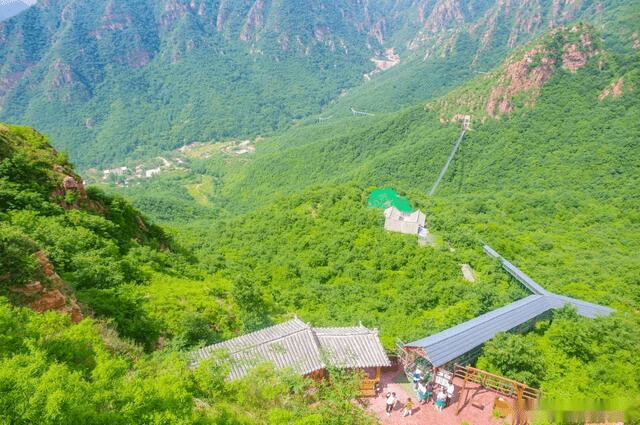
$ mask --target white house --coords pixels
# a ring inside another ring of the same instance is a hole
[[[161,170],[160,168],[155,168],[157,169],[146,170],[145,175],[148,178],[152,177],[152,176],[160,174]]]

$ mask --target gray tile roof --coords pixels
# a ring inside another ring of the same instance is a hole
[[[346,367],[367,367],[390,366],[389,360],[379,340],[377,330],[370,330],[362,326],[347,328],[314,328],[296,318],[287,322],[216,344],[199,349],[194,355],[192,366],[196,366],[201,360],[209,358],[215,351],[224,350],[229,354],[231,366],[230,379],[236,379],[246,374],[249,369],[262,362],[269,361],[279,368],[290,367],[303,375],[325,368],[327,364]]]
[[[395,207],[390,207],[384,210],[385,221],[384,228],[390,231],[399,232],[409,234],[417,234],[420,228],[425,226],[426,220],[426,215],[419,210],[408,213],[402,212]]]
[[[472,350],[495,336],[498,332],[510,330],[552,309],[560,308],[568,303],[576,307],[578,314],[590,318],[608,315],[616,310],[610,308],[549,292],[487,245],[483,245],[484,250],[491,256],[500,260],[503,267],[534,294],[528,297],[428,337],[406,344],[405,347],[418,347],[424,350],[430,362],[435,366],[440,366]]]
[[[377,330],[371,330],[361,325],[357,327],[341,328],[313,328],[322,351],[328,358],[328,360],[332,365],[346,367],[355,367],[359,368],[383,366],[391,366],[390,361],[379,339]]]

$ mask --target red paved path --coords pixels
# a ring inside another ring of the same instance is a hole
[[[415,392],[409,394],[399,385],[393,383],[394,377],[398,374],[404,373],[400,370],[391,370],[382,374],[380,383],[382,390],[377,397],[368,398],[369,403],[368,410],[377,413],[382,425],[393,425],[400,424],[413,425],[423,424],[446,425],[459,425],[463,420],[472,425],[500,425],[504,422],[511,423],[511,418],[495,419],[492,415],[493,400],[500,395],[492,391],[473,384],[468,384],[463,395],[459,394],[464,382],[457,378],[453,381],[455,388],[453,399],[442,411],[437,411],[432,402],[422,405],[418,403]],[[395,392],[399,401],[388,418],[385,412],[385,396],[387,392]],[[412,398],[414,405],[412,416],[403,417],[404,403],[408,397]],[[472,398],[485,405],[483,410],[470,404]],[[463,408],[459,415],[456,415],[458,400],[462,395],[462,401],[459,405]],[[513,408],[513,400],[502,396],[510,404]]]

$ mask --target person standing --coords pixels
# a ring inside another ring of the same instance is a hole
[[[444,407],[446,398],[446,394],[444,390],[441,390],[438,394],[435,402],[437,410],[442,411]]]
[[[387,393],[386,404],[386,410],[387,416],[391,416],[390,415],[393,410],[394,406],[396,402],[396,397],[395,392],[391,392],[393,393]]]
[[[431,402],[431,401],[433,397],[434,385],[431,381],[427,383],[426,388],[426,401]]]
[[[420,381],[417,386],[417,390],[419,401],[421,404],[425,404],[427,395],[427,387],[424,381]]]
[[[411,415],[412,415],[413,405],[412,399],[410,398],[408,398],[406,404],[405,402],[403,416],[404,417]]]
[[[422,370],[418,367],[417,367],[414,372],[412,376],[413,382],[414,387],[416,387],[418,383],[418,382],[422,380]]]

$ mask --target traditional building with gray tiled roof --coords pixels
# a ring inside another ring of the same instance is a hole
[[[291,368],[300,374],[307,375],[330,366],[353,368],[364,368],[390,366],[390,361],[379,339],[377,329],[371,330],[361,325],[354,327],[326,328],[313,328],[296,317],[290,321],[199,349],[194,355],[193,368],[202,360],[210,358],[217,350],[228,353],[231,369],[228,379],[235,379],[244,376],[250,369],[263,362],[271,362],[278,368]]]
[[[385,221],[384,228],[390,231],[416,235],[417,235],[421,227],[425,227],[426,219],[426,215],[419,210],[417,210],[411,213],[405,213],[392,206],[384,210]]]

